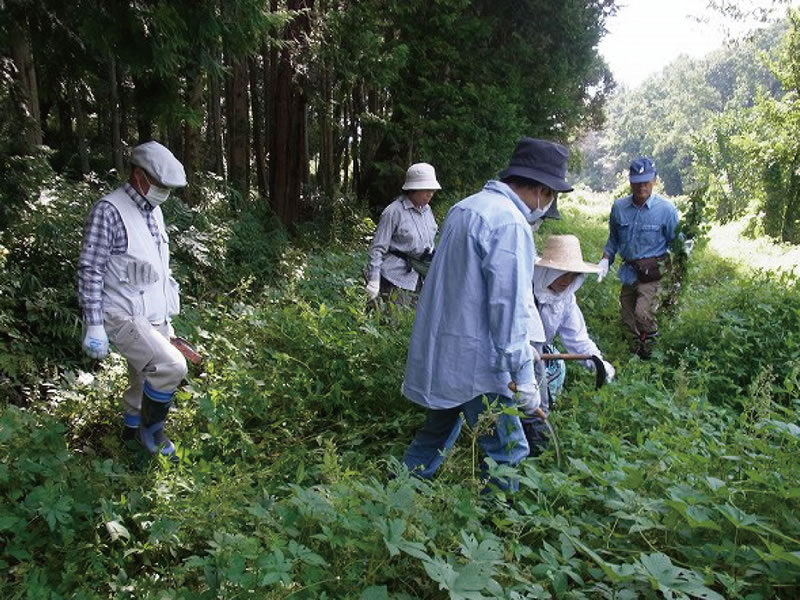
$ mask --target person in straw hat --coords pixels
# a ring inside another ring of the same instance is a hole
[[[541,256],[536,260],[534,275],[534,296],[545,332],[546,344],[551,346],[558,335],[567,353],[593,355],[602,358],[602,354],[589,335],[583,315],[576,299],[576,291],[584,284],[586,273],[598,273],[599,269],[596,264],[584,262],[578,238],[573,235],[554,235],[546,240]],[[613,366],[607,361],[603,360],[608,382],[612,380],[615,374]],[[594,369],[594,364],[590,359],[583,363],[588,369]]]
[[[541,256],[536,260],[533,278],[534,298],[538,317],[529,326],[529,339],[539,353],[550,352],[557,335],[568,353],[594,355],[603,360],[607,381],[611,381],[616,373],[613,366],[603,359],[601,352],[589,336],[583,315],[576,301],[576,293],[583,283],[587,273],[599,273],[599,267],[583,260],[578,238],[573,235],[553,235],[546,240]],[[540,405],[545,414],[549,413],[553,399],[563,385],[564,375],[563,361],[547,361],[546,374],[540,381]],[[533,456],[542,452],[547,443],[546,426],[539,418],[522,418],[522,425]],[[583,364],[590,369],[594,369],[594,363],[587,359]]]
[[[365,271],[366,289],[369,300],[374,300],[379,296],[398,305],[409,306],[414,304],[433,253],[438,227],[429,204],[435,192],[441,188],[432,165],[423,162],[411,165],[407,170],[402,194],[383,210],[369,250],[369,262]]]

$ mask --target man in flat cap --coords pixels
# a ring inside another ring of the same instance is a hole
[[[526,415],[535,415],[541,401],[535,371],[536,353],[529,342],[528,327],[535,311],[532,294],[535,251],[531,224],[541,219],[552,205],[556,192],[572,190],[565,178],[569,151],[557,143],[526,137],[518,142],[507,168],[500,173],[500,180],[489,181],[481,191],[456,203],[448,212],[434,259],[423,287],[409,344],[403,392],[408,399],[426,409],[426,420],[405,453],[404,464],[423,479],[432,477],[459,436],[463,416],[469,427],[474,427],[489,403],[499,408],[517,407]],[[477,439],[483,451],[498,464],[516,465],[529,454],[529,446],[519,417],[501,411],[490,431]],[[516,489],[516,480],[494,480],[497,487]],[[514,399],[509,383],[514,383],[519,395]]]
[[[654,162],[650,158],[642,157],[633,161],[629,168],[630,195],[617,199],[612,206],[609,222],[609,234],[602,258],[598,265],[600,269],[599,280],[605,278],[618,253],[624,261],[617,273],[622,284],[619,297],[622,321],[633,335],[633,351],[644,360],[650,358],[653,346],[659,334],[656,315],[661,278],[669,260],[668,250],[675,236],[679,221],[677,210],[670,201],[652,191],[657,174]]]
[[[169,242],[160,205],[168,198],[172,190],[187,185],[183,166],[166,147],[153,140],[135,147],[131,154],[129,179],[122,186],[100,199],[93,207],[87,219],[78,267],[78,293],[86,329],[82,347],[90,357],[101,360],[109,353],[109,340],[128,361],[129,386],[122,396],[123,420],[123,440],[136,440],[151,454],[159,453],[171,458],[175,456],[175,447],[164,432],[164,425],[174,394],[187,372],[185,357],[169,342],[174,335],[171,319],[179,310],[179,288],[171,274]]]

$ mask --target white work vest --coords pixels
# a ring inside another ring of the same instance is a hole
[[[109,256],[103,287],[103,312],[136,316],[145,316],[153,324],[162,324],[179,311],[179,290],[177,282],[172,278],[169,266],[169,241],[160,207],[155,207],[152,212],[162,241],[157,245],[144,218],[135,202],[121,188],[102,198],[117,209],[123,221],[128,241],[127,251],[123,254]],[[133,273],[141,272],[141,263],[150,263],[151,277],[146,281],[137,281]]]

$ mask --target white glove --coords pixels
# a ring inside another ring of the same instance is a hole
[[[160,279],[158,273],[149,262],[132,261],[128,263],[126,270],[129,282],[133,285],[148,285],[156,282]]]
[[[519,402],[519,410],[529,416],[533,416],[537,408],[539,408],[541,401],[540,389],[536,380],[526,384],[516,385],[517,398]]]
[[[168,329],[168,339],[172,339],[176,337],[175,331],[171,321],[167,321]]]
[[[610,362],[603,360],[603,364],[605,369],[606,375],[606,383],[610,383],[614,379],[615,375],[615,370],[613,366]]]
[[[369,300],[373,300],[378,297],[380,286],[380,279],[374,280],[369,281],[366,285],[366,290]]]
[[[88,325],[82,346],[87,355],[95,359],[100,360],[107,356],[109,349],[109,340],[103,325]]]
[[[600,271],[598,274],[598,282],[600,282],[607,276],[609,269],[609,262],[608,258],[603,257],[597,265],[600,269]]]
[[[534,363],[542,360],[541,356],[534,343],[531,343],[532,358]]]
[[[691,253],[694,245],[694,241],[693,239],[689,239],[684,241],[684,250],[686,255],[689,256]]]

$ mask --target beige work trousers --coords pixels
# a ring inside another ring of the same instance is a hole
[[[658,328],[655,314],[658,307],[658,294],[660,287],[660,281],[644,283],[638,283],[631,286],[622,285],[619,297],[621,308],[621,319],[637,340],[642,333],[648,334],[656,332]]]
[[[122,396],[122,408],[127,414],[140,415],[143,390],[145,379],[155,390],[170,393],[176,390],[187,373],[187,366],[185,358],[169,341],[169,326],[166,322],[158,325],[152,325],[144,316],[114,315],[105,313],[105,327],[110,341],[126,359],[128,363],[129,386]]]

